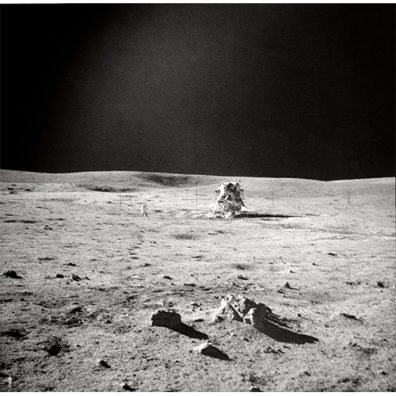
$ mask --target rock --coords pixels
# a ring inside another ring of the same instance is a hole
[[[235,296],[231,294],[227,296],[227,300],[229,304],[230,305],[231,305],[241,318],[242,319],[249,312],[251,308],[257,307],[257,303],[252,300],[245,298],[242,296]]]
[[[81,277],[75,274],[72,274],[72,280],[77,281],[81,281],[82,279]]]
[[[362,320],[358,318],[354,315],[346,313],[341,313],[341,315],[349,319],[350,319],[362,322]]]
[[[136,388],[132,388],[129,384],[125,382],[126,383],[122,383],[121,385],[122,389],[126,390],[127,391],[136,391]]]
[[[210,342],[206,341],[194,349],[198,352],[198,353],[215,358],[222,360],[230,360],[228,356],[210,343]]]
[[[244,280],[248,280],[248,278],[247,277],[242,275],[238,275],[238,279]]]
[[[97,365],[105,368],[111,368],[111,367],[105,360],[101,359],[100,358],[97,362]]]
[[[260,388],[256,386],[251,386],[250,390],[248,391],[253,392],[261,392]]]
[[[12,270],[8,270],[3,273],[4,276],[11,278],[18,279],[22,279],[22,277],[17,274],[16,271]]]
[[[184,286],[195,287],[196,287],[196,284],[194,283],[184,283]]]
[[[77,312],[82,312],[82,310],[83,310],[81,306],[77,305],[71,305],[68,310],[68,313],[70,314],[79,313]]]
[[[285,286],[284,287],[291,290],[299,290],[298,288],[294,287],[293,287],[288,283],[290,282],[286,282]]]
[[[222,321],[226,319],[239,321],[241,322],[243,321],[241,317],[234,308],[230,305],[228,300],[223,298],[220,303],[220,307],[216,310],[214,316],[212,320],[212,323],[216,323]]]
[[[262,352],[267,353],[280,354],[285,352],[280,349],[275,349],[270,346],[269,346]]]
[[[73,267],[77,266],[77,264],[70,262],[65,264],[63,265],[65,265]]]
[[[46,225],[45,225],[44,229],[47,230],[53,230],[50,226]]]
[[[59,278],[64,278],[64,275],[62,274],[56,274],[56,276],[54,277]]]
[[[181,325],[182,324],[181,320],[181,316],[176,312],[172,310],[161,310],[161,309],[152,314],[151,319],[151,325],[154,326],[164,327],[171,328],[175,328]]]
[[[258,304],[254,301],[250,299],[246,298],[242,296],[235,296],[232,294],[230,294],[221,300],[220,306],[215,313],[212,322],[216,322],[221,321],[227,319],[234,320],[251,324],[251,319],[248,314],[252,308],[256,308],[261,306],[271,312],[271,310],[267,307],[262,304]]]
[[[47,349],[45,350],[52,356],[56,356],[61,350],[61,349],[60,345],[53,345],[51,346]]]
[[[378,281],[377,284],[377,286],[381,288],[385,288],[385,284],[381,281]]]
[[[164,279],[172,280],[172,277],[171,277],[167,275],[163,276]]]
[[[271,309],[263,304],[259,304],[254,308],[253,308],[246,314],[245,319],[244,321],[251,324],[252,326],[258,328],[256,329],[261,329],[266,326],[267,322],[275,319]]]
[[[69,346],[67,343],[63,342],[61,338],[57,337],[50,337],[45,343],[44,349],[48,354],[52,356],[56,356],[61,352],[68,352],[69,350]]]

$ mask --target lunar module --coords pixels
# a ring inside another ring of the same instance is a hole
[[[243,200],[244,198],[243,190],[241,187],[239,180],[238,182],[222,182],[216,190],[216,203],[213,210],[208,216],[212,218],[217,217],[222,217],[227,219],[235,216],[239,212],[248,212]]]

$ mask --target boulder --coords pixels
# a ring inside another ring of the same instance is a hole
[[[176,312],[172,310],[165,310],[161,309],[153,313],[151,317],[151,325],[154,326],[164,327],[171,328],[176,328],[180,326],[181,326],[182,322],[181,321],[181,316]]]
[[[251,308],[258,306],[253,300],[248,299],[241,296],[235,296],[232,294],[230,294],[221,300],[220,307],[216,311],[213,318],[212,322],[218,322],[226,319],[239,321],[241,322],[245,321],[244,318]]]
[[[230,294],[221,300],[220,306],[216,311],[212,322],[218,322],[226,319],[239,321],[252,325],[257,328],[262,329],[268,321],[284,326],[288,326],[278,316],[274,314],[270,308],[264,304],[256,302],[252,300],[239,295],[237,296]]]

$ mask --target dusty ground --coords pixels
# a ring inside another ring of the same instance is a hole
[[[213,202],[215,185],[224,178],[200,176],[178,176],[117,172],[52,175],[0,171],[1,245],[0,304],[0,391],[122,391],[124,384],[137,391],[248,391],[252,386],[264,391],[396,391],[395,364],[395,178],[328,182],[293,179],[264,179],[242,178],[248,208],[258,217],[228,220],[204,218],[208,207]],[[303,344],[276,340],[244,323],[226,321],[210,325],[210,320],[222,297],[230,293],[239,294],[266,304],[278,315],[288,321],[293,331],[318,338],[319,342]],[[150,314],[163,307],[173,307],[180,313],[185,324],[208,336],[210,341],[230,357],[229,362],[202,355],[193,349],[203,341],[163,327],[150,327]],[[140,218],[141,202],[148,202],[150,218]],[[5,276],[12,269],[20,278]],[[97,365],[99,359],[106,361],[110,367]]]

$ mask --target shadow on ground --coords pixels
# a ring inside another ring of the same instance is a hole
[[[279,342],[298,344],[314,343],[319,341],[317,338],[307,335],[295,332],[270,322],[271,321],[266,321],[262,323],[256,323],[254,326],[255,328],[269,337]]]
[[[208,335],[197,330],[192,327],[187,325],[183,323],[180,324],[180,325],[172,327],[167,327],[170,328],[170,329],[188,337],[198,339],[209,339]]]
[[[259,213],[250,213],[246,212],[244,213],[240,213],[236,214],[234,218],[236,219],[241,218],[261,218],[265,219],[290,218],[300,217],[302,216],[290,215],[277,214]]]

